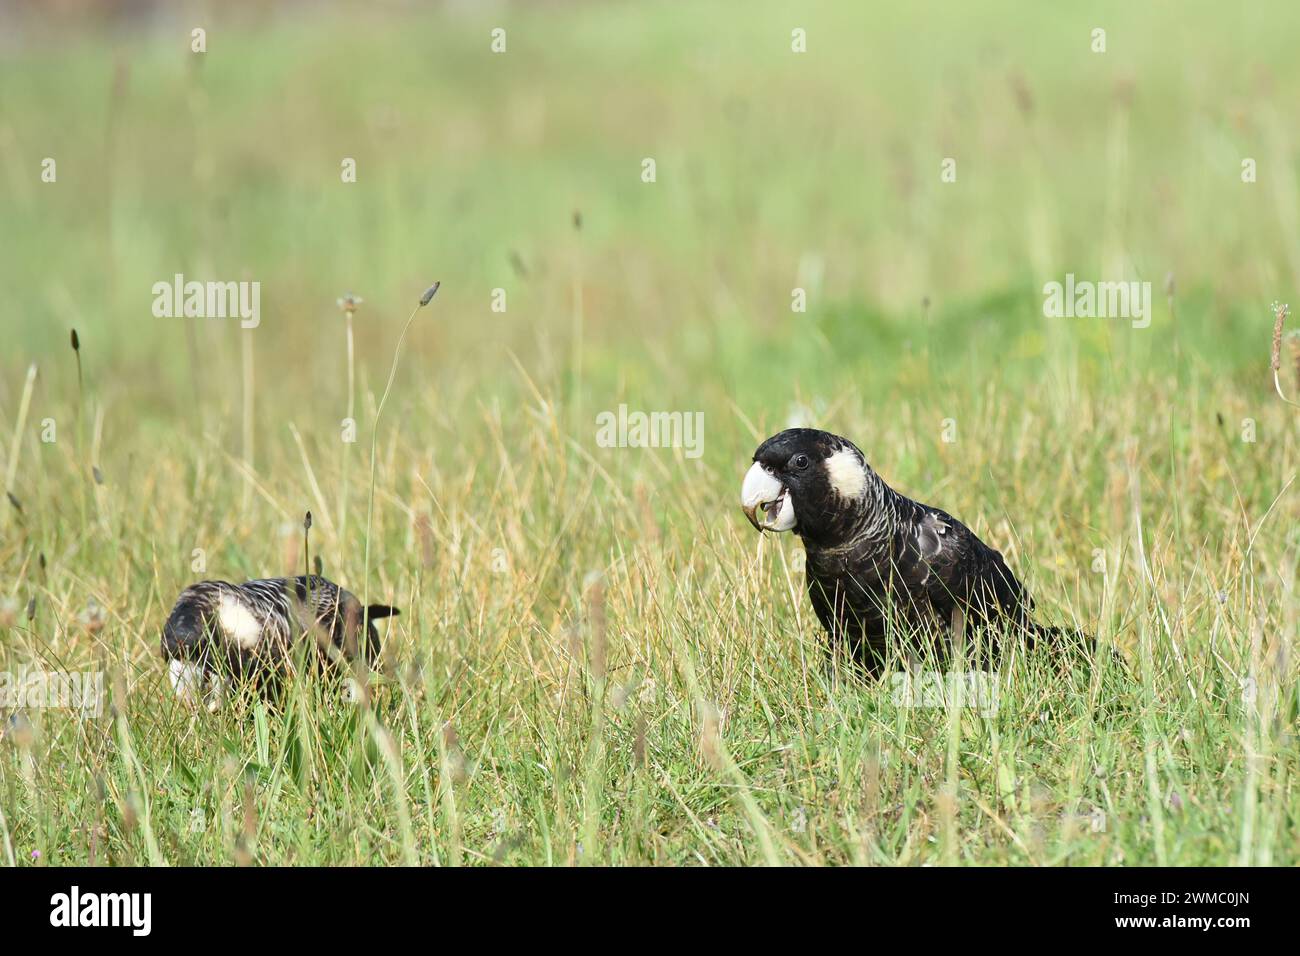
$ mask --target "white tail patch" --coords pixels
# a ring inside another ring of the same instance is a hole
[[[218,620],[220,628],[225,636],[244,650],[253,650],[260,641],[263,629],[261,623],[250,609],[234,595],[223,592],[218,609]]]
[[[843,498],[854,499],[862,496],[866,489],[867,479],[865,467],[853,450],[847,447],[841,449],[826,459],[825,463],[831,485],[835,492]]]

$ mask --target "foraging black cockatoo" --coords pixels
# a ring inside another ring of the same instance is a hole
[[[376,660],[381,646],[373,621],[398,614],[397,608],[372,603],[366,610],[356,596],[318,575],[254,580],[237,585],[222,581],[203,581],[187,587],[180,595],[164,627],[161,646],[173,688],[184,702],[196,705],[200,699],[213,711],[221,705],[225,676],[272,680],[287,671],[296,642],[307,635],[315,634],[321,655],[327,660]],[[360,641],[363,619],[366,627],[366,641]]]
[[[862,452],[849,440],[821,430],[795,428],[776,434],[759,445],[742,486],[741,505],[750,522],[761,531],[793,531],[805,544],[807,585],[815,612],[834,644],[841,644],[872,673],[878,673],[886,661],[886,633],[892,623],[896,634],[934,637],[949,634],[959,617],[968,636],[981,629],[986,647],[995,651],[998,632],[1013,628],[1032,638],[1060,636],[1062,631],[1033,623],[1031,598],[997,551],[984,544],[968,527],[942,510],[913,501],[889,487],[869,466]]]

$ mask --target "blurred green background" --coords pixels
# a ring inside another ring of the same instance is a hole
[[[139,5],[97,20],[98,5],[7,7],[0,70],[0,216],[5,224],[3,401],[10,402],[28,361],[38,360],[47,389],[68,385],[67,328],[80,329],[96,384],[121,408],[114,430],[177,425],[180,408],[230,412],[240,333],[233,322],[153,318],[151,283],[172,277],[260,280],[264,323],[255,336],[261,402],[332,398],[343,373],[337,295],[362,294],[358,349],[372,376],[380,376],[409,303],[430,280],[442,279],[438,314],[412,331],[419,375],[449,390],[496,396],[513,373],[512,351],[531,373],[568,380],[569,396],[602,410],[623,397],[644,408],[702,408],[721,422],[724,396],[755,416],[779,416],[794,397],[831,402],[847,388],[885,399],[915,353],[929,349],[933,386],[960,389],[972,380],[1060,373],[1047,357],[1081,358],[1082,388],[1123,390],[1135,366],[1170,361],[1180,340],[1183,361],[1267,386],[1268,302],[1287,298],[1300,272],[1295,40],[1300,14],[1293,3],[1110,3],[1077,10],[1049,4],[862,3],[737,4]],[[1123,321],[1043,319],[1041,285],[1064,276],[1152,281],[1157,305],[1153,327],[1134,332]],[[1186,307],[1171,315],[1163,291],[1169,276]],[[207,29],[207,54],[190,53],[190,29]],[[793,287],[808,289],[808,313],[790,312]],[[58,183],[40,182],[42,158],[57,159]],[[357,159],[358,183],[340,182],[342,158]],[[507,53],[490,52],[490,29],[507,30]],[[657,160],[657,183],[640,182],[642,158]],[[943,158],[957,159],[957,183],[940,182]],[[492,288],[507,290],[508,312],[490,311]],[[1240,181],[1244,157],[1257,160],[1258,183]],[[793,28],[807,30],[807,53],[791,52]],[[1091,52],[1093,27],[1106,29],[1106,53]]]

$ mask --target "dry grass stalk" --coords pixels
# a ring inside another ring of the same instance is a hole
[[[1272,306],[1275,317],[1271,355],[1271,367],[1275,389],[1280,398],[1287,404],[1300,407],[1300,403],[1288,399],[1283,392],[1280,381],[1281,355],[1281,349],[1285,322],[1289,314],[1289,308],[1287,304],[1274,302]],[[1300,375],[1300,366],[1298,366],[1298,375]]]

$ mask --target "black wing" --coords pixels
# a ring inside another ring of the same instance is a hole
[[[911,566],[905,569],[904,579],[910,591],[923,592],[941,618],[947,620],[956,607],[979,621],[990,622],[1003,616],[1019,623],[1027,619],[1032,606],[1028,595],[999,552],[987,545],[961,522],[939,509],[922,506],[910,527],[915,559]]]

